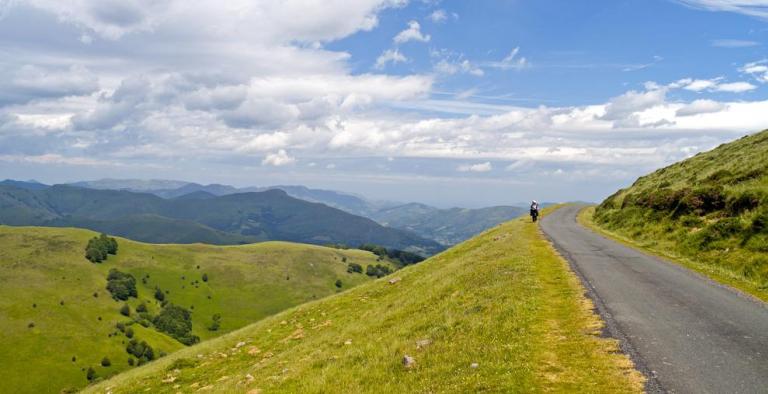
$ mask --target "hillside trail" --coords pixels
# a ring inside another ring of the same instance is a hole
[[[576,219],[581,206],[566,206],[541,219],[542,230],[581,278],[607,325],[607,332],[621,341],[623,350],[630,354],[640,370],[649,377],[648,391],[684,393],[768,393],[768,306],[682,267],[615,242],[593,232],[579,224]]]

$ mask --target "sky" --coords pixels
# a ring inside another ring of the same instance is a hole
[[[768,0],[281,0],[0,0],[0,178],[31,179],[52,183],[109,178],[172,179],[243,186],[294,184],[358,193],[373,199],[422,202],[442,206],[474,207],[530,201],[598,201],[646,173],[734,139],[768,128]]]

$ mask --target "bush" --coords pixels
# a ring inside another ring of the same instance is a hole
[[[179,306],[168,303],[154,319],[153,323],[157,329],[170,335],[185,345],[190,345],[199,341],[199,337],[195,336],[191,334],[192,326],[191,312]]]
[[[127,317],[131,315],[130,307],[128,304],[124,304],[120,309],[120,314]]]
[[[341,288],[342,286],[343,285],[341,280],[339,279],[337,279],[335,283],[335,285],[337,288]]]
[[[144,341],[139,342],[135,339],[132,339],[126,347],[126,351],[130,354],[134,356],[138,359],[138,364],[141,365],[148,361],[154,360],[155,357],[153,348],[148,344]]]
[[[202,276],[203,283],[204,282],[208,282],[208,278],[209,280],[207,273],[204,273]]]
[[[106,356],[101,360],[101,364],[103,367],[107,367],[111,366],[111,361]]]
[[[141,313],[147,312],[148,310],[146,304],[142,302],[136,308],[136,312]]]
[[[165,293],[158,287],[156,287],[155,290],[154,296],[157,301],[163,302],[165,299]]]
[[[134,330],[130,327],[129,327],[125,330],[125,334],[127,338],[132,339],[134,336]]]
[[[118,248],[117,240],[102,233],[99,237],[95,237],[90,240],[89,241],[86,247],[86,253],[85,257],[91,262],[98,263],[107,259],[109,254],[116,255]]]
[[[126,331],[126,327],[124,323],[122,322],[117,322],[115,326],[117,330],[121,331],[119,332],[124,332]]]
[[[117,300],[127,300],[131,297],[137,297],[138,295],[136,287],[136,279],[130,274],[121,272],[114,268],[109,271],[107,278],[108,283],[106,289],[111,293],[113,298]]]
[[[128,365],[130,366],[134,366],[135,364],[134,358],[130,357],[128,359]]]
[[[92,367],[88,367],[86,374],[86,377],[88,381],[92,381],[97,377],[96,372]]]
[[[348,265],[347,272],[350,273],[362,273],[363,271],[363,269],[361,265],[356,263],[349,263]]]
[[[378,264],[374,266],[369,264],[366,269],[366,275],[373,277],[374,276],[380,278],[387,275],[393,271],[387,266]]]
[[[221,315],[217,313],[212,316],[212,323],[209,325],[208,330],[211,331],[216,331],[220,329]]]
[[[730,196],[726,201],[726,209],[730,215],[735,216],[747,211],[757,209],[761,201],[764,197],[759,191],[746,191],[736,196]]]

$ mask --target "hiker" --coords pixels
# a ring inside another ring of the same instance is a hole
[[[532,219],[533,222],[536,222],[538,218],[539,214],[539,205],[537,201],[533,200],[530,207],[530,215]]]

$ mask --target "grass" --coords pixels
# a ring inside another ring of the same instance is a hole
[[[578,392],[601,393],[642,392],[643,379],[613,340],[600,337],[601,320],[595,315],[577,278],[544,238],[536,225],[522,218],[494,228],[424,262],[334,296],[295,307],[224,336],[182,350],[163,359],[87,388],[85,393],[169,393],[194,391],[227,392],[385,393],[390,392]],[[409,369],[401,362],[406,354],[416,361]]]
[[[768,300],[768,131],[763,131],[713,149],[640,178],[630,187],[620,190],[596,207],[593,215],[595,227],[606,233],[649,251],[660,254],[719,281],[740,289],[763,300]]]
[[[618,242],[672,262],[699,273],[715,281],[732,287],[763,301],[768,302],[768,292],[759,284],[754,281],[747,280],[740,274],[724,267],[703,263],[676,253],[674,246],[667,242],[661,244],[657,242],[643,242],[606,229],[595,223],[594,216],[595,207],[587,207],[579,212],[578,219],[579,223],[594,231]]]
[[[341,278],[343,290],[371,280],[363,274],[350,274],[345,271],[349,262],[356,262],[364,266],[377,263],[375,254],[358,250],[340,250],[311,245],[274,242],[240,246],[174,245],[152,245],[119,239],[119,253],[100,264],[92,264],[84,258],[84,248],[94,232],[74,229],[0,226],[0,349],[2,392],[25,393],[57,393],[66,388],[81,388],[87,384],[85,369],[94,367],[99,377],[107,377],[129,368],[125,344],[127,338],[115,329],[115,323],[131,321],[118,313],[123,303],[114,301],[105,289],[107,272],[113,267],[137,277],[139,298],[128,301],[133,310],[142,301],[147,303],[151,312],[156,313],[160,307],[153,297],[155,285],[167,292],[167,300],[186,308],[193,308],[193,332],[204,340],[229,332],[293,306],[337,293],[335,281]],[[149,343],[158,352],[171,353],[185,347],[173,339],[152,329],[132,324],[136,337]],[[221,329],[211,333],[207,328],[214,313],[222,314]],[[100,360],[106,356],[111,360],[111,367],[100,367]],[[209,278],[208,283],[201,280],[204,272]],[[145,284],[140,279],[148,276]]]

